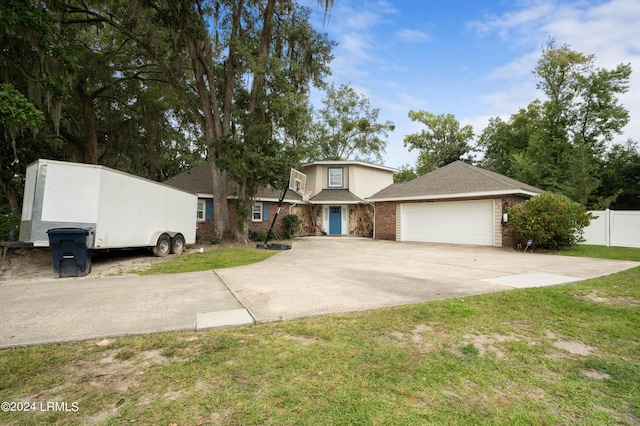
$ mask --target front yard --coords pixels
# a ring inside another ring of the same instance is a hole
[[[346,424],[431,424],[435,425],[520,424],[617,424],[638,425],[640,416],[640,267],[578,284],[510,291],[351,314],[335,315],[198,333],[177,332],[68,344],[16,348],[0,352],[0,401],[5,401],[0,417],[1,424],[143,424],[166,425],[245,424]],[[638,249],[629,260],[638,260]]]

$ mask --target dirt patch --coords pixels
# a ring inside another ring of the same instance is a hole
[[[591,354],[596,348],[587,345],[581,342],[573,341],[558,340],[552,343],[555,347],[564,351],[568,352],[573,355],[577,355],[586,356]]]
[[[133,249],[93,251],[91,262],[91,272],[87,275],[77,279],[102,278],[100,277],[134,275],[133,271],[146,269],[155,264],[171,260],[174,255],[161,258],[153,256],[150,250],[143,249]],[[52,280],[57,278],[53,272],[51,253],[49,249],[24,249],[14,250],[10,257],[10,265],[3,261],[0,270],[0,285],[7,283],[26,283]],[[199,248],[189,248],[183,254],[194,252]],[[205,250],[214,248],[205,246]]]
[[[620,297],[612,298],[600,297],[595,289],[594,291],[587,295],[581,296],[582,299],[593,302],[606,304],[611,305],[623,305],[640,306],[640,299],[635,298],[631,297]]]
[[[603,380],[611,378],[609,374],[601,372],[597,370],[589,369],[591,370],[583,370],[581,373],[586,377],[588,377],[597,380]]]
[[[286,340],[291,340],[299,342],[301,345],[306,346],[321,342],[322,340],[318,338],[313,338],[313,339],[302,336],[297,336],[289,335],[287,334],[282,337]]]
[[[490,335],[464,335],[465,340],[469,342],[478,349],[480,356],[486,356],[493,354],[499,358],[504,358],[505,354],[499,348],[497,344],[504,342],[516,341],[521,340],[519,337],[495,334]]]
[[[552,341],[552,345],[556,348],[573,355],[586,356],[591,354],[597,350],[597,348],[590,346],[578,341],[574,341],[564,340],[558,337],[556,334],[549,330],[546,330],[546,337]],[[555,358],[558,356],[556,354],[552,354],[549,358]]]
[[[437,349],[433,342],[436,335],[436,333],[433,327],[423,324],[418,324],[409,334],[397,331],[390,332],[390,337],[403,343],[409,343],[416,348],[420,354],[428,354],[433,352]],[[427,334],[432,334],[431,339]],[[438,335],[442,337],[442,334]]]

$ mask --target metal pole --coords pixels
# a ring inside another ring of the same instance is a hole
[[[284,200],[287,191],[289,187],[290,181],[288,180],[285,188],[283,191],[279,200],[278,207],[275,214],[271,224],[263,245],[258,245],[258,248],[268,248],[268,244],[267,244],[272,232],[277,218]]]

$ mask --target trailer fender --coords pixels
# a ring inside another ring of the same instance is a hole
[[[165,230],[163,231],[157,231],[151,235],[148,241],[148,246],[151,247],[156,245],[159,238],[161,236],[164,234],[168,235],[170,239],[174,237],[176,235],[180,233],[175,231],[169,231]]]
[[[166,232],[157,232],[151,239],[151,245],[154,256],[162,257],[167,256],[171,251],[171,237],[170,233]]]

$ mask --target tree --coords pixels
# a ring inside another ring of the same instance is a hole
[[[418,176],[415,170],[408,164],[403,164],[400,168],[393,176],[394,180],[394,183],[400,183],[409,181],[414,179]]]
[[[404,139],[404,144],[409,150],[418,149],[420,153],[422,173],[438,168],[460,159],[472,151],[469,141],[474,137],[472,126],[468,125],[461,128],[459,123],[453,114],[446,114],[436,115],[430,112],[410,110],[408,114],[411,120],[421,122],[426,126],[428,130],[422,130],[418,133],[407,135]]]
[[[490,119],[488,126],[484,129],[479,138],[478,145],[484,149],[484,155],[480,163],[483,168],[522,180],[532,180],[525,174],[530,170],[523,170],[523,164],[518,160],[526,151],[532,137],[538,132],[542,115],[542,104],[539,100],[535,100],[524,109],[520,109],[518,113],[511,115],[510,119],[506,122],[499,117]]]
[[[599,208],[608,208],[626,210],[640,210],[640,149],[637,142],[630,140],[623,144],[615,144],[605,155],[602,170],[600,174],[600,179],[601,183],[596,194],[599,196]]]
[[[492,119],[480,138],[480,144],[486,151],[484,166],[543,189],[562,193],[584,205],[595,203],[600,182],[600,172],[606,147],[629,121],[628,111],[618,103],[617,95],[627,92],[631,67],[622,63],[612,70],[595,68],[595,56],[572,51],[567,44],[557,48],[552,38],[543,49],[541,57],[533,73],[540,79],[537,86],[547,98],[544,102],[535,101],[525,110],[511,116],[509,122],[505,123],[498,119]]]
[[[3,210],[7,202],[13,214],[20,214],[20,196],[22,181],[27,164],[36,159],[44,152],[58,148],[55,144],[46,139],[50,133],[56,134],[60,119],[62,102],[67,96],[67,83],[69,74],[73,71],[74,65],[73,60],[60,44],[55,24],[46,10],[39,3],[26,0],[0,1],[0,76],[2,82],[0,106],[0,137],[4,137],[4,143],[0,147],[0,188],[2,192]]]
[[[599,185],[597,170],[607,142],[626,125],[629,119],[628,111],[617,102],[617,95],[627,92],[631,69],[629,65],[619,64],[614,70],[596,69],[594,65],[595,57],[572,51],[567,44],[557,48],[553,39],[548,42],[534,72],[540,79],[537,87],[542,90],[548,99],[543,105],[542,125],[538,134],[530,140],[527,156],[529,163],[538,168],[543,177],[540,182],[542,188],[560,191],[579,203],[587,204],[592,193]]]
[[[274,124],[277,120],[274,105],[289,102],[294,98],[291,88],[295,87],[299,94],[306,94],[308,82],[318,84],[327,72],[331,45],[325,37],[300,25],[287,25],[295,20],[297,24],[306,22],[305,16],[294,2],[270,0],[265,2],[244,0],[183,0],[152,2],[110,2],[91,5],[69,1],[63,13],[69,20],[112,26],[140,49],[140,60],[147,64],[150,72],[167,79],[197,123],[206,147],[213,178],[215,233],[219,238],[230,232],[227,204],[227,183],[231,172],[239,186],[239,198],[247,205],[252,183],[267,180],[274,181],[278,171],[268,165],[256,169],[251,166],[261,163],[256,158],[271,159],[275,153]],[[280,86],[283,81],[297,83]]]
[[[325,106],[316,113],[311,135],[312,160],[348,160],[355,159],[373,162],[382,162],[382,154],[385,150],[387,137],[389,132],[394,130],[394,125],[390,120],[383,123],[378,122],[379,109],[371,107],[369,99],[365,96],[357,93],[353,88],[347,85],[341,85],[337,88],[332,84],[327,88],[326,97],[321,101]]]
[[[19,214],[21,209],[18,199],[18,189],[19,183],[15,177],[18,160],[18,150],[16,144],[16,137],[28,129],[36,130],[45,122],[44,114],[40,111],[21,93],[10,84],[4,82],[0,87],[0,131],[5,137],[10,139],[11,143],[5,143],[0,151],[1,158],[7,163],[7,167],[2,167],[0,174],[0,187],[6,196],[12,214]],[[13,162],[9,160],[13,154]]]

